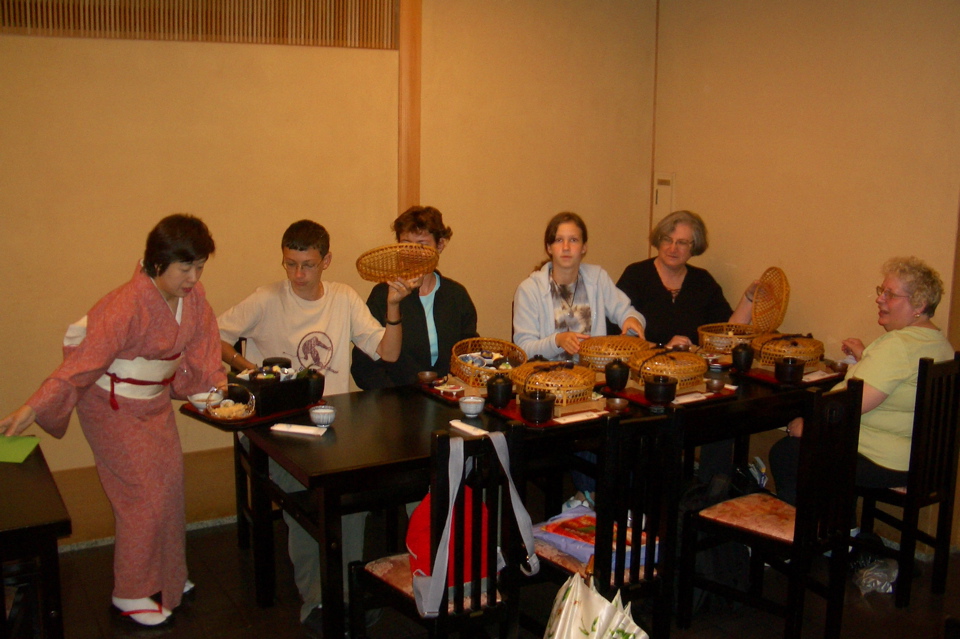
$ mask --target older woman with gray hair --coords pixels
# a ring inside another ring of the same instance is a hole
[[[691,258],[703,254],[708,246],[707,230],[701,217],[692,211],[681,210],[667,215],[652,229],[649,237],[650,245],[657,249],[658,256],[628,265],[617,283],[618,288],[626,293],[634,307],[647,318],[646,336],[648,340],[669,346],[698,344],[697,328],[704,324],[721,322],[750,323],[755,283],[748,287],[734,312],[724,297],[722,289],[707,270],[687,264]]]
[[[905,486],[910,454],[919,359],[926,357],[939,361],[953,359],[953,348],[944,335],[931,320],[943,294],[943,284],[937,272],[916,257],[891,258],[882,267],[883,283],[876,287],[878,314],[878,323],[886,332],[866,347],[859,338],[843,339],[842,350],[858,361],[848,369],[844,380],[835,388],[845,388],[847,378],[856,377],[864,381],[856,485],[871,488]],[[802,418],[789,422],[786,436],[771,448],[770,459],[778,496],[789,503],[795,503],[799,444],[803,428]]]

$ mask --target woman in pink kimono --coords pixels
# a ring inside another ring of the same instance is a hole
[[[144,259],[136,268],[132,279],[100,300],[85,317],[69,328],[64,343],[64,361],[24,405],[0,422],[0,431],[9,436],[18,434],[35,422],[55,437],[63,437],[74,406],[95,458],[101,483],[114,511],[116,526],[113,603],[121,615],[147,627],[163,624],[193,585],[188,579],[185,558],[185,519],[182,450],[170,400],[227,384],[220,363],[220,340],[216,320],[199,281],[206,260],[216,248],[204,222],[190,215],[172,215],[162,220],[148,235]],[[161,592],[162,606],[150,597]]]

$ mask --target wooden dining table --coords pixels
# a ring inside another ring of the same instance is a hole
[[[15,587],[13,607],[0,618],[0,637],[31,635],[55,639],[64,637],[64,622],[62,613],[58,549],[57,540],[70,535],[72,530],[70,517],[40,447],[38,445],[22,463],[0,462],[0,564],[5,584]],[[33,618],[25,618],[28,610]]]
[[[487,409],[477,418],[465,419],[455,400],[446,399],[415,385],[379,390],[363,391],[325,397],[325,402],[337,410],[335,423],[320,437],[271,431],[272,422],[310,424],[307,412],[259,420],[259,424],[243,431],[249,441],[250,502],[256,593],[259,606],[271,606],[275,596],[274,536],[272,502],[294,517],[319,542],[325,636],[342,637],[345,623],[341,517],[346,514],[393,507],[423,498],[429,483],[430,436],[433,431],[450,429],[450,420],[461,420],[486,430],[502,430],[510,417]],[[689,429],[684,432],[684,448],[690,453],[694,447],[731,437],[738,441],[737,454],[745,459],[745,443],[751,434],[780,426],[795,412],[796,393],[746,378],[735,391],[685,407]],[[525,465],[541,473],[560,468],[556,465],[573,459],[572,451],[589,448],[601,438],[599,418],[562,425],[527,429],[522,453]],[[268,465],[272,459],[301,483],[305,490],[287,494],[270,479]],[[222,428],[185,404],[182,413]],[[649,409],[637,404],[627,412],[641,414]],[[692,465],[691,453],[678,460]],[[238,487],[242,470],[238,462]]]

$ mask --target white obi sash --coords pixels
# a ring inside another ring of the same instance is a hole
[[[96,385],[110,392],[110,406],[117,411],[119,406],[115,396],[119,395],[130,399],[146,400],[159,396],[170,383],[174,380],[182,355],[178,354],[169,358],[154,360],[139,357],[132,359],[115,359],[105,373],[95,381]],[[85,316],[75,323],[69,326],[64,338],[64,346],[78,346],[86,336],[87,317]]]

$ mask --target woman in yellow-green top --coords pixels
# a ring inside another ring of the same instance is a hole
[[[857,360],[848,370],[844,380],[836,388],[846,387],[846,380],[855,377],[864,381],[856,481],[858,486],[873,488],[905,486],[910,454],[919,359],[926,357],[939,361],[953,358],[953,349],[942,332],[930,321],[943,294],[943,284],[937,272],[915,257],[889,259],[882,268],[883,282],[877,289],[878,323],[887,332],[865,347],[860,339],[852,338],[842,341],[842,351]],[[798,417],[787,426],[787,436],[774,445],[769,455],[778,497],[790,503],[795,503],[799,440],[804,425]]]

